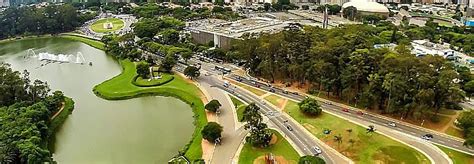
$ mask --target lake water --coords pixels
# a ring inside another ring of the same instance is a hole
[[[26,69],[30,72],[31,79],[39,79],[47,82],[53,90],[62,90],[66,96],[72,97],[75,102],[75,108],[56,135],[55,150],[53,157],[59,163],[165,163],[179,151],[190,139],[194,129],[193,122],[193,114],[190,106],[180,100],[169,97],[146,97],[117,101],[108,101],[95,96],[91,90],[94,86],[121,73],[121,67],[117,62],[102,51],[91,47],[83,43],[60,38],[41,38],[24,40],[0,44],[0,60],[11,64],[13,69],[21,72]],[[45,52],[55,54],[71,54],[76,55],[79,51],[83,55],[86,63],[92,62],[93,66],[69,63],[52,63],[40,66],[46,62],[32,57],[24,58],[28,53],[28,49],[33,49],[35,53]]]

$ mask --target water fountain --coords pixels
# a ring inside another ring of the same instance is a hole
[[[86,61],[82,53],[78,51],[76,55],[68,54],[54,54],[46,52],[41,52],[37,54],[35,52],[33,49],[28,49],[26,54],[24,58],[28,59],[29,58],[38,58],[38,60],[43,61],[51,62],[68,63],[84,64]]]

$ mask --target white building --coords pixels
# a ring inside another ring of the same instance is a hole
[[[9,0],[0,0],[0,7],[6,7],[10,6]]]
[[[433,43],[426,40],[415,40],[411,42],[412,48],[413,46],[412,53],[413,55],[414,53],[417,57],[419,56],[423,56],[431,54],[432,55],[436,55],[443,56],[444,58],[455,55],[455,51],[449,48],[449,45],[442,45]]]
[[[377,14],[387,16],[389,15],[389,9],[385,6],[379,3],[369,0],[352,0],[349,2],[345,3],[342,5],[342,9],[352,6],[356,8],[358,13],[363,14]]]

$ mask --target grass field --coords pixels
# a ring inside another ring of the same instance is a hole
[[[262,96],[262,95],[266,94],[266,92],[256,88],[240,83],[236,82],[231,83],[233,84],[241,87],[244,89],[249,91],[258,96]]]
[[[144,87],[148,87],[159,86],[167,83],[173,80],[174,78],[174,76],[170,74],[163,73],[162,75],[161,73],[161,78],[159,79],[154,79],[148,80],[150,79],[144,79],[138,76],[136,78],[133,84],[137,86]]]
[[[200,131],[207,122],[206,115],[204,109],[204,105],[200,98],[201,93],[197,86],[186,81],[183,77],[176,75],[171,75],[175,78],[170,82],[160,86],[154,87],[139,87],[132,84],[133,79],[136,75],[137,77],[135,63],[128,60],[123,60],[119,62],[122,66],[123,70],[121,74],[98,85],[94,87],[93,92],[98,96],[110,100],[119,100],[132,98],[142,96],[158,95],[163,96],[170,96],[178,98],[187,103],[190,104],[193,109],[195,119],[194,123],[196,127],[191,140],[189,144],[185,146],[184,150],[187,150],[185,156],[193,160],[202,158],[202,149],[201,145],[202,137]]]
[[[236,98],[232,96],[230,96],[231,99],[233,103],[236,108],[237,118],[239,122],[241,121],[243,117],[243,113],[247,105],[246,105],[242,102]]]
[[[436,145],[437,146],[451,158],[453,162],[453,164],[470,164],[474,163],[474,156],[469,155],[464,153],[453,150],[445,147]]]
[[[357,163],[408,163],[412,164],[417,163],[429,163],[429,161],[424,155],[408,146],[377,133],[367,134],[365,128],[330,114],[323,112],[319,117],[309,117],[300,112],[297,103],[293,101],[288,101],[285,110],[289,115],[299,122],[314,135],[327,144],[351,159]],[[334,141],[334,135],[342,135],[342,142],[340,143]],[[325,129],[333,130],[329,135],[323,133],[324,128]],[[351,132],[348,131],[349,128]]]
[[[104,45],[105,44],[99,41],[87,38],[74,35],[65,33],[60,36],[62,38],[71,39],[69,40],[79,41],[86,44],[98,49],[103,50],[105,50]]]
[[[272,104],[278,107],[282,106],[281,105],[281,103],[284,99],[282,97],[275,95],[271,94],[271,95],[265,97],[264,99],[271,103]]]
[[[463,133],[461,130],[455,128],[450,126],[448,129],[446,129],[445,133],[449,135],[456,136],[454,137],[464,138]]]
[[[296,164],[298,161],[300,157],[298,153],[293,148],[287,140],[283,138],[283,136],[273,129],[272,132],[276,135],[278,139],[275,144],[270,146],[267,148],[256,148],[247,143],[243,147],[239,157],[239,164],[250,164],[254,163],[254,160],[258,158],[259,157],[264,156],[268,153],[272,153],[275,156],[281,156],[283,157],[290,163]],[[262,163],[260,162],[255,162],[257,163]]]
[[[95,31],[93,32],[101,33],[112,32],[120,29],[123,28],[124,24],[123,20],[116,18],[104,18],[106,19],[102,19],[98,20],[91,25],[91,30]],[[114,26],[110,29],[108,29],[104,28],[103,24],[107,22],[111,22],[113,25]]]

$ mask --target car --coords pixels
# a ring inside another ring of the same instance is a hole
[[[239,76],[235,79],[239,82],[242,82],[242,78]]]
[[[288,125],[286,127],[289,131],[293,131],[292,127]]]
[[[396,127],[396,124],[393,122],[388,123],[389,126]]]
[[[286,94],[290,93],[286,90],[283,90],[282,93]]]
[[[322,151],[319,147],[315,146],[314,145],[313,149],[315,153],[315,155],[318,155],[322,153]]]
[[[296,95],[300,95],[299,94],[298,92],[292,92],[292,94]]]
[[[363,115],[364,113],[361,111],[357,111],[358,116],[359,115]]]
[[[421,137],[422,139],[429,140],[433,139],[433,135],[431,134],[426,134]]]
[[[275,93],[275,89],[274,88],[270,88],[269,91],[273,93]]]
[[[255,87],[260,88],[260,85],[258,84],[255,85],[257,86]]]
[[[347,112],[349,112],[349,109],[345,108],[343,108],[342,111]]]

